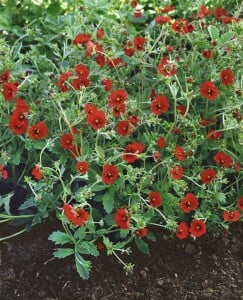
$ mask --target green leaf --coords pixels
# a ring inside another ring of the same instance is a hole
[[[63,245],[68,243],[72,243],[73,242],[70,236],[67,234],[63,232],[59,231],[56,231],[54,232],[47,238],[56,244],[60,244]]]
[[[74,249],[70,248],[58,248],[57,251],[54,252],[53,255],[58,258],[61,259],[59,258],[64,258],[73,254],[74,253]]]
[[[94,192],[101,191],[107,189],[107,185],[103,184],[99,184],[101,185],[98,184],[96,185],[95,185],[90,189]]]
[[[224,193],[220,192],[215,195],[217,201],[221,204],[225,204],[226,202],[226,197]]]
[[[209,25],[208,27],[208,31],[210,36],[212,40],[218,40],[219,36],[219,32],[217,28],[218,27],[212,26],[214,25]]]
[[[85,235],[85,230],[87,229],[83,226],[81,227],[80,227],[75,231],[74,238],[77,239],[84,239]]]
[[[99,251],[98,251],[96,246],[92,242],[82,241],[77,247],[79,253],[84,254],[89,254],[97,257],[99,255]]]
[[[221,47],[229,41],[233,37],[234,33],[232,32],[228,32],[224,33],[224,34],[220,36],[219,41],[219,46]]]
[[[120,237],[123,239],[124,238],[129,234],[130,230],[120,230]]]
[[[153,232],[149,231],[148,230],[147,237],[146,235],[147,239],[154,241],[156,240],[156,238]]]
[[[140,238],[136,238],[135,241],[137,247],[141,252],[145,254],[149,254],[149,249],[147,243],[146,243]]]
[[[0,208],[3,204],[6,213],[9,215],[11,214],[10,211],[10,203],[11,197],[15,194],[13,193],[9,193],[9,194],[2,196],[0,194]]]
[[[76,268],[80,276],[84,279],[88,279],[89,277],[89,273],[91,266],[90,262],[89,261],[85,261],[82,256],[78,253],[75,253],[75,258]]]
[[[111,212],[114,207],[114,189],[111,188],[103,197],[103,204],[104,208],[108,214],[111,213]]]
[[[26,209],[31,207],[36,206],[36,202],[34,198],[35,197],[30,197],[32,198],[28,198],[24,203],[22,203],[18,209],[19,210],[21,210]]]

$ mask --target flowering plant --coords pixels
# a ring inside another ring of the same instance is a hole
[[[112,1],[102,1],[102,5],[96,6],[96,1],[84,1],[85,5],[65,18],[65,27],[61,33],[62,39],[50,44],[51,54],[41,55],[41,48],[33,46],[27,52],[22,46],[24,36],[11,47],[1,39],[0,85],[1,136],[0,177],[2,182],[12,181],[26,189],[26,200],[18,208],[18,214],[11,212],[11,194],[3,194],[0,199],[2,221],[13,220],[17,223],[25,223],[28,229],[54,212],[63,225],[63,231],[55,231],[48,237],[60,247],[53,254],[60,259],[74,254],[78,273],[84,278],[88,278],[91,264],[83,257],[88,254],[96,256],[105,248],[108,255],[114,254],[129,272],[133,266],[124,262],[119,254],[130,253],[129,244],[133,241],[142,252],[149,253],[147,241],[156,239],[151,229],[155,226],[163,227],[180,239],[184,239],[190,236],[196,239],[208,232],[215,234],[228,227],[230,222],[242,221],[243,198],[241,165],[243,136],[241,108],[241,81],[239,65],[240,35],[240,20],[236,12],[229,13],[223,8],[202,6],[186,19],[176,17],[176,8],[172,6],[155,8],[151,13],[136,1],[124,2],[118,9]]]

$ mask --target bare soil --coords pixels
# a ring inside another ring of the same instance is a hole
[[[124,300],[129,299],[154,300],[207,299],[211,300],[215,299],[226,300],[243,299],[243,228],[242,223],[232,224],[230,232],[217,238],[207,235],[195,241],[191,239],[180,241],[175,238],[164,240],[162,232],[156,232],[157,241],[149,243],[151,253],[148,257],[139,252],[133,247],[133,253],[125,259],[135,263],[134,273],[126,275],[122,267],[114,257],[107,256],[104,250],[98,258],[92,259],[93,265],[89,280],[85,281],[80,278],[76,272],[73,258],[60,259],[53,259],[52,254],[56,246],[48,240],[49,233],[58,229],[58,225],[51,221],[47,223],[37,226],[31,232],[25,233],[18,237],[4,242],[0,244],[0,300],[25,299],[36,300],[40,299],[53,300],[85,299],[98,300]],[[12,232],[10,226],[1,226],[1,237]]]

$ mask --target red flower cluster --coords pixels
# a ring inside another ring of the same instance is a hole
[[[190,223],[190,227],[189,228],[186,222],[180,222],[176,230],[176,234],[177,238],[182,239],[180,240],[187,238],[189,233],[191,233],[192,236],[196,237],[200,237],[206,233],[206,225],[204,221],[202,220],[194,220]]]
[[[150,192],[148,196],[149,204],[153,207],[159,207],[162,203],[162,198],[159,192]]]
[[[106,126],[107,122],[107,120],[105,112],[103,110],[99,110],[94,104],[86,104],[86,105],[84,108],[84,109],[86,113],[86,118],[87,124],[91,126],[94,130],[97,130],[102,128]]]
[[[112,91],[110,95],[108,100],[109,106],[112,111],[112,112],[115,117],[119,117],[126,112],[126,100],[128,99],[128,95],[126,91],[122,89],[118,89],[113,91]]]
[[[111,185],[112,184],[116,181],[119,175],[119,171],[117,167],[115,165],[109,164],[105,164],[103,168],[101,178],[102,178],[102,182],[105,184]]]
[[[161,61],[157,68],[160,73],[164,76],[174,76],[177,72],[177,71],[174,64],[166,57],[163,57],[161,60]]]
[[[16,135],[20,135],[25,133],[27,131],[29,123],[28,119],[28,115],[30,112],[29,108],[25,100],[18,98],[15,102],[15,108],[12,113],[10,117],[10,120],[8,126],[11,131]]]
[[[189,213],[197,208],[199,204],[198,198],[192,193],[187,193],[183,199],[181,200],[180,205],[180,209],[185,213]]]
[[[172,25],[171,24],[171,29],[175,31],[176,32],[184,34],[186,34],[194,31],[194,26],[186,20],[184,19],[177,19],[177,21],[176,19]]]
[[[72,71],[67,71],[69,72],[65,72],[61,74],[59,79],[56,83],[56,85],[59,89],[60,91],[65,92],[69,90],[69,87],[66,85],[66,81],[73,75]]]
[[[147,233],[148,233],[148,229],[144,227],[145,228],[138,229],[135,231],[135,235],[138,237],[142,237],[140,238],[146,237]]]
[[[135,162],[138,158],[137,154],[139,154],[143,152],[145,148],[145,146],[139,142],[133,142],[135,143],[128,144],[123,151],[122,157],[125,162],[131,163]]]
[[[159,15],[161,16],[156,16],[155,19],[155,23],[158,24],[165,24],[167,23],[172,19],[168,16],[163,16]]]
[[[77,226],[82,226],[84,222],[88,221],[89,217],[89,213],[82,208],[73,209],[75,208],[73,206],[68,204],[64,204],[63,208],[65,216],[66,216],[69,221],[73,224]]]
[[[1,179],[6,180],[8,177],[8,172],[5,168],[4,170],[4,167],[1,163],[0,165],[0,181]]]
[[[130,214],[128,210],[124,208],[118,208],[116,212],[114,218],[116,225],[122,229],[129,229],[130,225]]]

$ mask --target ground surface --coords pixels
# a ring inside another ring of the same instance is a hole
[[[181,241],[175,239],[163,240],[157,232],[158,241],[150,244],[151,256],[142,255],[134,249],[134,253],[128,258],[135,263],[134,274],[126,276],[122,267],[114,257],[108,257],[103,253],[93,261],[93,268],[88,281],[84,281],[77,275],[72,258],[57,260],[52,260],[52,253],[54,249],[54,244],[48,240],[48,236],[52,231],[57,229],[57,225],[50,222],[33,229],[28,233],[0,244],[0,300],[26,299],[35,300],[42,299],[51,300],[82,299],[101,300],[116,299],[121,300],[132,299],[151,300],[210,299],[231,300],[238,299],[243,300],[243,278],[242,274],[243,264],[243,224],[233,224],[230,234],[215,238],[206,236],[195,241],[191,240]],[[9,232],[9,228],[1,225],[1,236]]]

